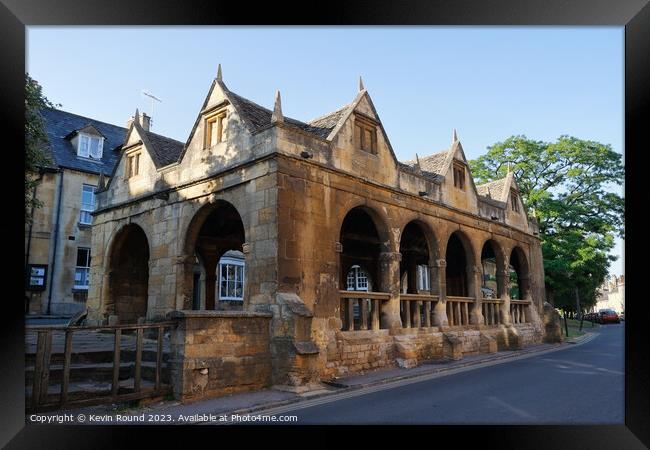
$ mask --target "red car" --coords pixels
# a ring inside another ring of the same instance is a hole
[[[600,310],[598,314],[598,322],[602,324],[609,323],[620,323],[620,319],[618,315],[614,310],[608,309],[603,309],[605,310]]]

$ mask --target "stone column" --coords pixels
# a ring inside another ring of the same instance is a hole
[[[506,269],[497,270],[497,278],[498,296],[503,302],[501,305],[500,314],[503,325],[509,326],[511,323],[510,307],[509,286],[509,271]]]
[[[382,321],[387,328],[391,329],[401,328],[402,326],[400,315],[400,268],[401,254],[397,252],[384,252],[380,254],[380,291],[390,293],[390,300],[382,305]]]
[[[193,275],[196,262],[196,257],[193,255],[183,255],[176,258],[176,304],[174,309],[179,310],[192,310],[193,288]]]
[[[475,301],[472,310],[470,314],[470,324],[480,326],[484,324],[484,318],[482,312],[482,289],[481,291],[482,279],[481,280],[482,272],[480,262],[479,265],[471,266],[469,271],[468,276],[473,276],[474,284],[474,291]]]
[[[435,306],[433,316],[434,326],[445,327],[449,326],[446,310],[446,259],[438,259],[432,264],[431,275],[431,285],[437,285],[437,291],[439,299]]]

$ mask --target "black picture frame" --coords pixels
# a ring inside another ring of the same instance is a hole
[[[629,300],[626,305],[625,425],[588,426],[469,426],[465,428],[437,426],[420,427],[416,430],[398,431],[385,427],[372,431],[376,437],[387,431],[405,445],[413,446],[415,437],[440,446],[450,438],[454,445],[465,444],[470,440],[483,447],[514,448],[639,448],[650,445],[650,391],[650,372],[647,345],[647,301],[640,282],[643,257],[641,246],[644,205],[640,198],[648,189],[642,184],[643,154],[649,152],[644,130],[649,125],[650,7],[647,0],[525,0],[446,0],[399,2],[381,1],[372,3],[330,2],[283,8],[279,3],[221,2],[160,0],[155,2],[139,0],[77,0],[3,0],[0,4],[1,53],[3,58],[0,122],[5,130],[5,163],[20,166],[24,144],[23,99],[25,48],[25,27],[32,25],[385,25],[525,25],[546,26],[569,25],[625,26],[625,149],[627,214],[626,219],[625,273]],[[222,427],[196,427],[189,431],[182,427],[50,426],[24,427],[24,306],[13,300],[24,296],[16,292],[5,297],[4,321],[0,330],[2,353],[0,396],[2,400],[2,420],[0,444],[8,448],[120,448],[133,442],[134,437],[162,436],[168,445],[189,446],[207,432],[212,440],[225,432]],[[19,235],[24,236],[24,224],[19,222],[21,202],[17,191],[19,171],[10,169],[5,172],[5,208],[15,208],[1,224],[17,249],[21,246]],[[10,263],[5,274],[12,291],[24,269]],[[368,437],[355,427],[350,437]],[[237,427],[228,431],[249,433],[249,428]],[[283,427],[266,427],[265,431],[288,431]],[[317,430],[325,443],[328,438],[327,430]],[[343,440],[330,436],[333,445],[340,445]]]

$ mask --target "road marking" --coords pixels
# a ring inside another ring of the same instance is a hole
[[[301,401],[267,409],[261,408],[254,411],[241,413],[234,411],[227,415],[236,414],[250,414],[279,415],[308,408],[338,401],[357,397],[377,392],[396,388],[408,385],[431,380],[476,369],[497,365],[529,358],[545,354],[564,350],[585,344],[596,338],[599,334],[593,333],[592,335],[582,339],[573,346],[560,346],[545,350],[527,353],[518,356],[507,358],[502,358],[434,373],[421,375],[406,379],[382,383],[378,385],[370,386],[363,388],[358,388],[337,394],[333,394],[310,400]]]

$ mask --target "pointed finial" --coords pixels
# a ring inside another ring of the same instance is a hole
[[[218,65],[217,76],[218,77],[216,77],[218,81],[222,81],[222,70],[220,62]]]
[[[363,77],[359,76],[359,91],[361,91],[365,90],[365,89],[362,78]]]
[[[417,153],[416,154],[416,163],[415,168],[418,174],[421,174],[421,167],[419,157]]]
[[[284,119],[281,108],[281,100],[280,91],[278,90],[276,91],[274,109],[272,114],[271,121],[273,123],[282,122],[285,120]]]
[[[458,137],[456,129],[454,127],[452,137],[452,144],[458,141],[459,140]]]
[[[511,163],[512,162],[508,161],[507,172],[510,174],[512,172],[511,167]]]
[[[104,174],[105,173],[101,172],[100,173],[98,184],[97,191],[101,191],[104,190],[105,186],[105,181]]]

